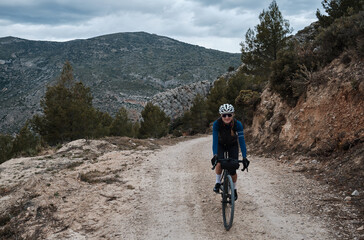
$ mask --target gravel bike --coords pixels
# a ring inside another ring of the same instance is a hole
[[[217,159],[217,160],[214,165],[213,164],[212,170],[214,170],[218,162],[219,164],[219,161],[223,170],[220,181],[221,183],[220,189],[220,193],[222,197],[222,214],[223,218],[224,226],[227,231],[232,227],[234,215],[235,199],[234,188],[234,184],[231,175],[230,176],[228,169],[224,166],[228,166],[233,164],[237,164],[237,168],[239,167],[239,163],[243,163],[243,161],[241,160],[228,158],[223,158],[225,159]],[[226,153],[225,152],[225,157],[226,157]],[[244,169],[241,170],[244,171]]]

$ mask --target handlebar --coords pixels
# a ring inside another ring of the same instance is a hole
[[[243,160],[241,160],[230,158],[224,158],[222,159],[217,159],[214,164],[212,168],[212,170],[214,170],[218,162],[227,161],[234,160],[238,160],[238,163],[243,163]],[[242,170],[243,172],[243,169]]]

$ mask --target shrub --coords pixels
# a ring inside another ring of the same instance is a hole
[[[13,137],[9,136],[11,135],[6,135],[0,134],[0,164],[6,161],[12,157],[12,153]]]
[[[235,101],[236,109],[236,114],[240,115],[242,120],[244,124],[251,125],[252,123],[254,112],[256,108],[260,101],[260,93],[250,90],[241,90],[238,96]]]
[[[29,127],[29,123],[26,123],[25,125],[20,131],[15,138],[13,142],[12,150],[12,154],[17,155],[33,156],[36,154],[40,151],[40,139]]]
[[[314,81],[313,73],[321,68],[319,58],[314,52],[312,43],[307,43],[303,45],[300,45],[293,41],[291,41],[287,49],[281,50],[278,54],[277,60],[272,63],[272,73],[269,80],[271,89],[279,94],[289,105],[294,106],[296,103],[299,97],[306,93],[306,91],[308,84]]]
[[[269,80],[270,86],[272,90],[278,93],[281,97],[292,105],[295,105],[296,99],[294,96],[292,86],[292,80],[293,76],[299,68],[298,56],[293,44],[289,49],[282,50],[278,53],[277,60],[272,63],[272,73]]]
[[[359,13],[351,16],[338,18],[328,27],[322,30],[315,40],[315,44],[319,46],[317,49],[319,50],[318,54],[321,58],[324,63],[328,63],[338,56],[347,49],[356,49],[359,55],[363,56],[364,42],[363,37],[364,39],[364,13],[363,11]]]
[[[328,15],[325,15],[321,14],[320,10],[317,10],[316,15],[318,19],[321,26],[323,27],[327,27],[331,25],[335,20],[344,16],[349,16],[358,13],[363,10],[364,6],[364,1],[362,0],[325,0],[321,2],[321,3],[325,11]]]

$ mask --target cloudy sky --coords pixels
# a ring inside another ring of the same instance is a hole
[[[0,37],[13,36],[33,40],[64,41],[76,39],[84,39],[102,35],[120,32],[130,32],[143,31],[173,38],[180,41],[213,49],[229,52],[240,53],[239,43],[243,41],[247,28],[254,28],[259,22],[258,16],[263,9],[267,9],[272,0],[129,0],[4,0],[0,0]],[[316,20],[315,12],[318,7],[322,13],[321,0],[276,0],[283,17],[288,20],[295,33]]]

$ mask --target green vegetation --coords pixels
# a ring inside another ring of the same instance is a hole
[[[190,110],[185,112],[183,116],[172,123],[170,132],[171,131],[174,136],[181,136],[183,133],[188,134],[205,133],[211,122],[215,120],[219,117],[218,111],[221,104],[228,103],[235,105],[236,109],[235,115],[237,119],[242,121],[246,125],[251,125],[254,111],[260,100],[260,94],[261,86],[254,77],[244,74],[243,70],[239,70],[234,75],[229,78],[220,77],[219,79],[214,82],[214,85],[209,94],[205,99],[199,95],[197,95]]]
[[[259,16],[260,23],[255,28],[255,30],[249,28],[245,36],[245,43],[241,43],[242,51],[241,59],[243,63],[243,69],[246,74],[251,74],[260,81],[267,81],[270,74],[270,66],[271,62],[277,59],[277,53],[286,46],[288,34],[292,32],[288,20],[285,20],[282,15],[275,0],[273,0],[268,9],[263,11]]]
[[[41,141],[39,137],[31,129],[28,122],[27,122],[15,137],[0,134],[0,164],[13,157],[18,156],[33,156],[38,153],[41,149]]]
[[[13,139],[11,136],[7,135],[0,134],[0,164],[4,162],[12,157],[12,143]]]
[[[30,128],[29,123],[26,123],[25,125],[20,131],[17,135],[12,143],[13,144],[12,149],[12,151],[13,155],[32,156],[36,154],[40,151],[41,147],[41,142],[40,137],[35,134]]]
[[[166,116],[166,115],[158,106],[154,106],[153,104],[149,102],[141,113],[143,119],[140,127],[138,136],[141,138],[146,138],[150,137],[159,138],[164,136],[168,134],[170,118]]]
[[[55,145],[82,138],[97,138],[111,135],[118,136],[129,136],[136,135],[135,131],[138,131],[138,124],[133,125],[127,117],[125,109],[121,109],[114,119],[107,113],[102,112],[96,109],[92,105],[92,97],[90,89],[85,87],[82,82],[74,81],[73,70],[69,62],[66,62],[55,86],[48,86],[44,97],[41,101],[41,105],[43,109],[43,115],[36,115],[29,121],[22,128],[15,138],[8,135],[0,135],[0,163],[4,162],[9,159],[16,156],[34,156],[41,150],[41,146],[50,145]]]
[[[236,105],[237,98],[242,90],[251,90],[257,92],[261,92],[263,85],[253,76],[245,74],[244,69],[241,69],[228,79],[223,78],[219,78],[215,83],[208,96],[207,97],[206,101],[208,113],[207,112],[208,121],[212,121],[219,117],[218,110],[221,104],[230,103]],[[236,117],[240,120],[244,120],[244,112],[236,108]]]
[[[315,73],[345,51],[353,52],[362,57],[364,53],[364,43],[363,38],[364,24],[363,0],[358,1],[348,0],[326,0],[321,3],[329,16],[325,16],[317,12],[320,28],[315,27],[315,31],[306,37],[306,41],[300,43],[287,35],[291,32],[288,21],[283,18],[275,1],[273,0],[267,11],[263,10],[259,17],[260,22],[253,30],[249,29],[245,36],[245,42],[241,43],[242,49],[241,57],[243,64],[241,68],[228,79],[221,78],[214,82],[214,86],[205,100],[200,99],[195,102],[198,106],[206,104],[207,108],[199,108],[202,116],[206,116],[207,120],[197,117],[195,120],[205,124],[212,121],[218,117],[218,107],[225,102],[235,104],[237,118],[247,125],[251,124],[255,109],[260,100],[259,94],[268,82],[271,89],[282,97],[289,105],[294,106],[299,98],[305,94],[309,84],[321,84],[319,77],[315,77]],[[188,133],[203,132],[192,127],[192,118],[198,115],[191,112],[192,108],[174,124],[172,130],[179,134],[181,130]],[[352,60],[348,54],[342,61],[348,63]]]
[[[133,132],[133,127],[132,123],[128,120],[127,110],[125,108],[121,108],[115,117],[111,124],[110,131],[110,135],[115,136],[126,136],[131,137],[134,135]]]
[[[349,51],[361,57],[364,55],[364,20],[363,1],[361,0],[359,5],[356,1],[343,1],[335,0],[329,1],[325,0],[322,3],[326,11],[330,15],[326,16],[317,13],[321,27],[316,32],[311,41],[308,41],[303,44],[299,44],[292,39],[287,47],[279,51],[276,59],[271,65],[272,72],[269,81],[271,89],[279,94],[289,105],[294,106],[301,95],[305,94],[308,84],[321,84],[320,79],[313,77],[315,72],[328,64],[344,52]],[[346,56],[346,62],[350,62],[350,58]]]
[[[239,94],[235,99],[236,115],[241,116],[242,120],[246,125],[250,125],[252,124],[254,111],[255,111],[257,106],[260,101],[260,93],[250,90],[241,90]]]
[[[171,133],[175,136],[187,134],[205,133],[211,122],[219,117],[218,110],[219,106],[224,103],[232,103],[236,109],[236,118],[242,121],[244,125],[251,125],[256,107],[260,101],[260,93],[268,82],[270,89],[279,94],[289,105],[294,106],[299,98],[304,95],[309,84],[321,84],[320,78],[315,77],[315,73],[344,52],[349,52],[363,57],[364,51],[364,23],[363,0],[357,1],[324,0],[322,4],[328,15],[326,16],[317,11],[320,26],[315,28],[315,32],[300,42],[291,37],[286,36],[291,32],[288,21],[284,19],[278,8],[277,3],[273,0],[268,9],[263,11],[259,16],[260,23],[253,30],[249,29],[245,36],[245,43],[241,43],[242,49],[241,59],[244,64],[237,71],[233,72],[234,67],[228,67],[229,77],[221,77],[216,80],[207,98],[197,95],[190,110],[181,117],[172,122],[160,108],[148,102],[141,114],[142,118],[140,122],[133,123],[129,121],[126,108],[120,108],[113,119],[108,113],[99,111],[93,107],[91,90],[82,83],[74,80],[73,70],[69,62],[65,63],[62,72],[55,85],[47,87],[47,91],[41,102],[43,114],[35,116],[28,122],[23,127],[15,137],[0,134],[0,164],[13,156],[31,156],[38,153],[42,145],[55,145],[81,138],[97,138],[107,136],[123,136],[145,138],[159,138]],[[189,71],[190,66],[184,65],[177,61],[169,61],[167,55],[168,50],[160,47],[159,52],[171,65],[162,66],[172,69],[177,68],[180,73],[180,80],[187,80],[197,72]],[[100,172],[92,172],[82,176],[83,181],[92,182],[100,176]],[[149,50],[143,48],[143,55],[132,59],[142,58],[154,62]],[[110,69],[102,74],[120,76],[118,69]],[[352,57],[347,53],[342,59],[342,63],[349,64]],[[171,71],[157,77],[169,79],[176,70]],[[203,68],[205,63],[195,60],[189,63]],[[130,62],[128,68],[135,69],[139,66],[136,62]],[[210,60],[205,58],[199,48],[193,54],[201,54],[201,59]],[[119,83],[119,88],[123,88],[125,84]],[[185,56],[181,48],[178,53]],[[353,82],[353,86],[358,86],[358,82]],[[156,41],[155,46],[160,46]],[[159,64],[153,67],[159,68]]]
[[[267,11],[263,10],[259,17],[260,23],[255,28],[255,30],[249,29],[245,36],[245,43],[241,43],[242,49],[241,59],[244,65],[228,78],[222,77],[215,81],[214,85],[206,99],[202,99],[200,96],[196,97],[193,107],[172,125],[172,133],[177,136],[181,135],[181,131],[191,134],[205,132],[210,123],[219,117],[218,110],[220,105],[224,103],[230,103],[236,106],[236,118],[248,126],[252,123],[253,113],[260,100],[260,93],[268,81],[271,73],[271,65],[277,58],[278,52],[287,47],[288,41],[287,35],[292,31],[289,27],[289,22],[284,19],[278,8],[277,3],[273,0]]]
[[[181,120],[182,124],[178,130],[190,134],[202,133],[205,132],[209,125],[209,120],[207,115],[208,111],[208,109],[205,101],[203,97],[199,95],[197,95],[193,101],[193,105],[190,110],[185,113]]]
[[[327,64],[331,62],[334,58],[338,57],[341,53],[348,49],[355,49],[359,55],[364,56],[364,42],[363,38],[364,34],[364,10],[359,13],[354,15],[348,16],[344,16],[340,18],[335,20],[329,27],[322,29],[318,36],[316,37],[315,42],[319,50],[317,55],[319,56],[320,60]]]
[[[10,37],[0,38],[0,59],[7,61],[0,69],[1,80],[0,87],[2,97],[0,103],[0,120],[0,132],[5,133],[18,132],[24,123],[39,109],[40,93],[46,85],[54,85],[53,80],[59,77],[65,59],[69,60],[75,73],[75,78],[82,81],[85,86],[90,87],[93,98],[94,107],[113,116],[123,107],[132,108],[139,111],[140,105],[128,105],[124,102],[115,100],[128,96],[145,99],[165,90],[208,79],[215,79],[222,74],[230,67],[237,68],[240,64],[240,54],[223,52],[181,42],[162,36],[140,32],[132,32],[130,33],[118,33],[96,37],[90,39],[62,42],[32,41]],[[24,62],[31,63],[32,67],[25,67]]]
[[[319,9],[317,9],[316,14],[317,17],[321,26],[325,28],[331,25],[337,19],[347,16],[354,15],[358,13],[363,10],[364,6],[364,1],[362,0],[325,0],[321,2],[321,3],[325,11],[328,15],[322,15]]]
[[[41,101],[41,105],[44,114],[42,116],[36,115],[32,120],[34,127],[46,142],[53,145],[61,142],[74,140],[80,138],[102,136],[103,123],[104,123],[102,114],[97,111],[92,105],[92,96],[89,88],[85,87],[82,82],[78,82],[74,81],[72,66],[67,61],[64,66],[60,77],[55,86],[48,86],[45,96]]]

